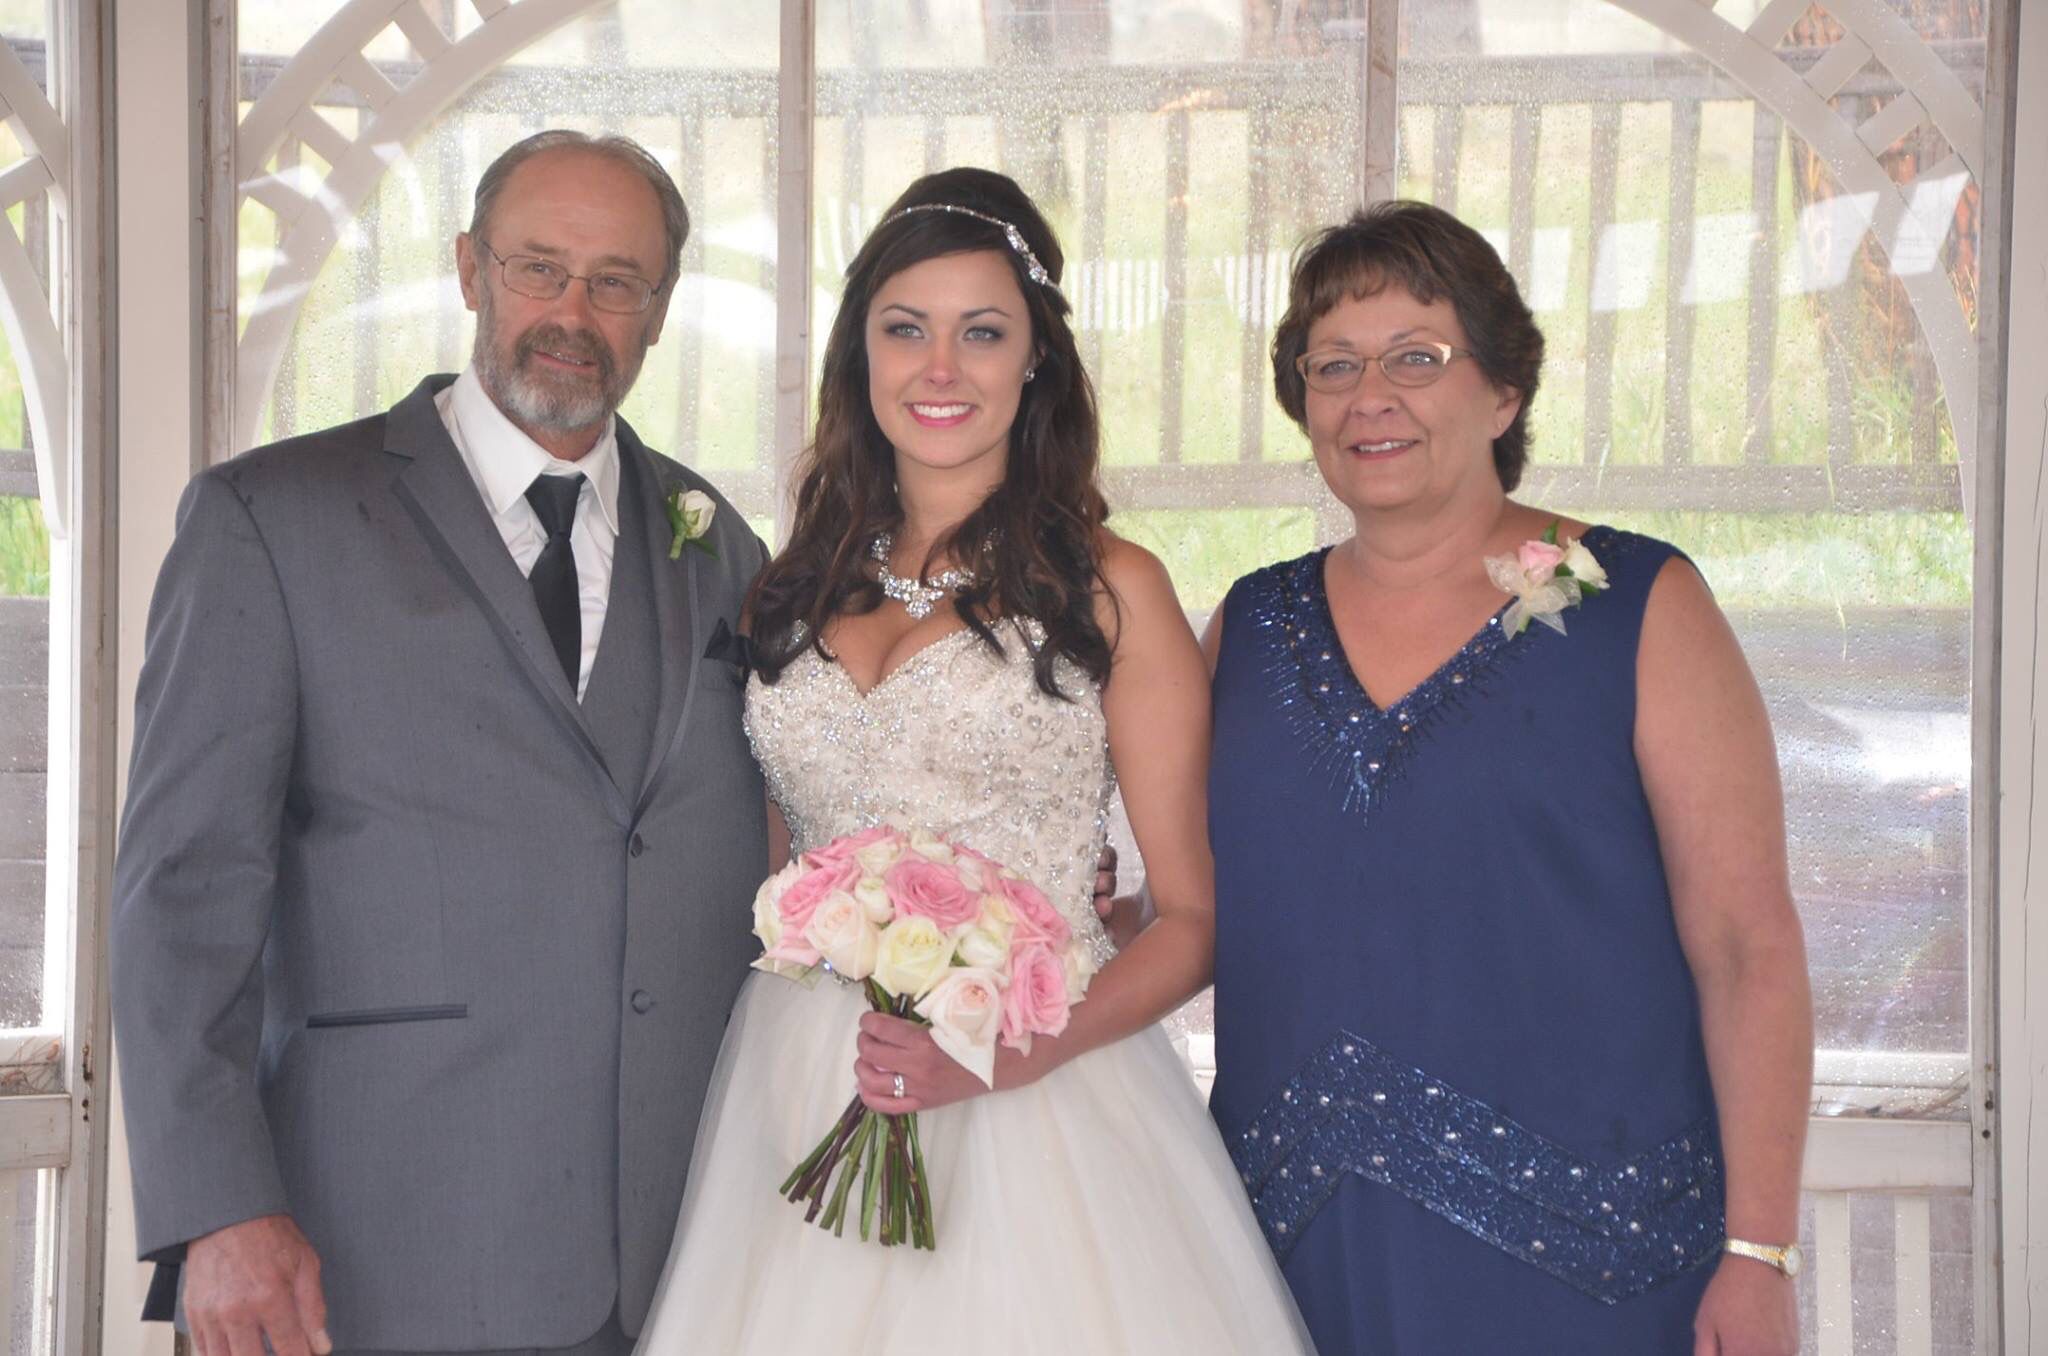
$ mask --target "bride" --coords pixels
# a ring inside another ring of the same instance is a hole
[[[758,580],[750,607],[756,669],[746,692],[746,727],[797,852],[879,823],[927,830],[993,857],[1038,884],[1105,963],[1061,1037],[998,1052],[994,1092],[940,1051],[923,1026],[870,1011],[856,987],[749,975],[724,1038],[668,1266],[638,1350],[643,1355],[821,1352],[1278,1353],[1307,1350],[1297,1317],[1214,1127],[1157,1022],[1210,982],[1213,876],[1204,820],[1209,698],[1205,665],[1159,561],[1104,530],[1095,403],[1057,286],[1063,259],[1049,226],[1013,181],[987,170],[957,169],[921,178],[896,203],[854,258],[824,358],[816,437],[803,466],[792,540]],[[932,1253],[861,1242],[817,1229],[775,1190],[857,1091],[873,1111],[919,1113],[938,1244]],[[1147,866],[1158,919],[1113,959],[1090,896],[1116,782]]]

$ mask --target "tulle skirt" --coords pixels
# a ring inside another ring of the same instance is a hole
[[[936,1252],[859,1241],[853,1218],[840,1238],[803,1221],[803,1208],[779,1198],[776,1188],[841,1114],[852,1094],[856,1023],[867,1005],[856,990],[826,980],[812,989],[759,973],[743,986],[712,1081],[672,1251],[637,1351],[640,1356],[842,1353],[1002,1352],[1010,1356],[1151,1353],[1281,1356],[1311,1348],[1213,1123],[1163,1032],[1155,1027],[1070,1062],[1031,1086],[920,1113],[920,1139],[933,1195]]]

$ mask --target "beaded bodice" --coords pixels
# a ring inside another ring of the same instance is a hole
[[[1100,955],[1108,945],[1091,903],[1095,865],[1106,838],[1108,809],[1114,786],[1099,688],[1077,667],[1061,659],[1056,666],[1057,685],[1071,700],[1051,698],[1034,683],[1031,646],[1043,635],[1033,624],[1000,627],[1001,656],[964,628],[925,645],[864,695],[841,666],[806,648],[770,686],[755,675],[747,688],[745,726],[772,797],[783,812],[799,852],[878,823],[928,831],[983,852],[1036,883]]]

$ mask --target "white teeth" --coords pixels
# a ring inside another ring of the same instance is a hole
[[[913,411],[921,417],[933,419],[946,419],[958,417],[967,413],[972,407],[967,404],[950,404],[944,405],[922,404],[912,404]]]
[[[1412,440],[1391,440],[1383,442],[1354,444],[1352,450],[1359,452],[1372,453],[1389,451],[1409,445]]]

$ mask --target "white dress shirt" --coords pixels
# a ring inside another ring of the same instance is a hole
[[[485,391],[472,365],[436,396],[437,409],[520,572],[529,575],[546,541],[546,533],[524,493],[538,475],[585,476],[571,530],[571,549],[577,572],[581,620],[581,659],[576,691],[579,702],[586,691],[602,632],[618,529],[619,463],[615,419],[609,419],[596,445],[578,462],[558,460],[512,423]]]

